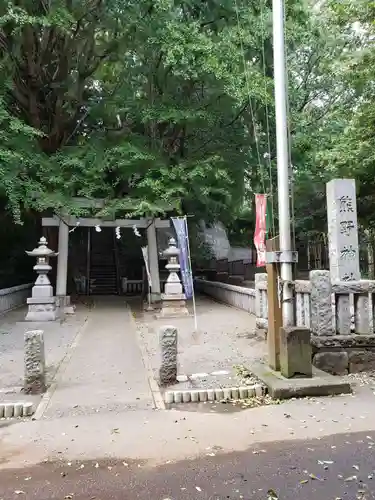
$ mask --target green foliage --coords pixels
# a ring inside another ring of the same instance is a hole
[[[373,42],[374,30],[374,3],[366,0],[344,0],[340,2],[331,0],[321,3],[310,19],[310,27],[302,36],[303,43],[298,50],[290,55],[291,127],[292,145],[292,158],[294,177],[296,230],[301,235],[311,232],[326,232],[325,183],[335,177],[353,177],[357,180],[359,214],[360,222],[365,226],[371,225],[375,208],[373,203],[372,184],[374,177],[373,129],[374,123],[374,62],[375,51]]]
[[[131,0],[125,3],[118,0],[14,0],[0,5],[0,195],[5,199],[16,220],[20,220],[23,210],[68,212],[77,215],[89,213],[99,216],[131,216],[185,213],[211,221],[219,218],[228,225],[233,242],[246,241],[254,224],[252,206],[254,192],[271,192],[277,207],[275,117],[273,94],[273,71],[271,3],[267,0]],[[336,176],[353,176],[357,179],[361,224],[366,227],[375,224],[372,186],[374,175],[374,81],[375,53],[373,41],[375,4],[373,0],[314,1],[288,0],[286,29],[290,101],[291,158],[294,184],[295,220],[297,233],[325,232],[325,182]],[[74,197],[105,200],[99,208],[84,209]]]
[[[70,212],[76,214],[88,213],[74,202],[73,197],[102,198],[106,204],[94,215],[154,215],[168,212],[193,213],[198,217],[230,219],[243,200],[245,170],[257,170],[257,159],[249,109],[249,95],[254,109],[262,110],[271,93],[258,60],[248,68],[251,87],[244,77],[243,47],[246,61],[260,53],[259,10],[241,5],[237,14],[233,1],[171,1],[167,0],[130,2],[90,0],[51,0],[48,4],[43,0],[10,2],[0,8],[0,50],[3,73],[7,78],[2,87],[4,110],[11,119],[0,143],[4,179],[9,178],[5,194],[16,218],[24,208]],[[14,157],[7,160],[9,136],[13,127],[19,128],[19,148],[13,145]]]

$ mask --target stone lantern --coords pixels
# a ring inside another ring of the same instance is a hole
[[[179,258],[180,251],[177,247],[176,242],[174,238],[170,238],[169,243],[169,247],[162,254],[167,258],[168,262],[165,268],[168,270],[169,274],[165,285],[164,292],[161,297],[162,301],[162,308],[160,313],[160,317],[172,317],[185,316],[190,315],[186,306],[186,297],[183,291],[178,273],[180,269]]]
[[[27,255],[36,258],[36,264],[33,269],[35,270],[38,275],[36,282],[32,289],[32,296],[27,299],[28,311],[25,320],[28,321],[35,321],[39,322],[56,320],[58,316],[57,311],[55,298],[53,294],[53,289],[47,275],[52,268],[49,263],[49,259],[58,255],[54,251],[48,248],[46,238],[42,237],[38,242],[38,246],[31,251],[26,251]]]

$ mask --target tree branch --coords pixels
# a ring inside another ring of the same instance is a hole
[[[245,103],[245,104],[239,111],[231,121],[225,124],[221,127],[223,129],[228,127],[234,124],[240,117],[245,111],[248,106],[248,102]],[[193,150],[192,150],[191,154],[194,154],[199,151],[208,144],[215,138],[215,135],[211,135],[207,140],[202,143],[199,147]]]

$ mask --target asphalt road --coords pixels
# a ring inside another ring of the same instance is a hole
[[[45,463],[29,468],[0,471],[0,499],[34,500],[131,500],[135,499],[150,500],[222,500],[227,499],[266,500],[270,499],[289,500],[340,500],[375,499],[375,436],[361,433],[337,435],[319,440],[307,441],[281,442],[256,446],[242,453],[223,454],[218,449],[208,449],[206,455],[198,459],[166,464],[156,467],[123,459],[109,462],[104,461]]]

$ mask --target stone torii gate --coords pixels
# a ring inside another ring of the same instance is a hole
[[[149,264],[152,284],[151,293],[151,299],[154,303],[160,301],[161,296],[159,270],[159,258],[157,245],[156,228],[170,228],[170,220],[153,219],[149,218],[104,220],[98,218],[72,217],[74,216],[62,217],[55,216],[42,218],[42,227],[59,227],[56,289],[56,298],[57,304],[61,307],[69,307],[70,303],[70,298],[67,294],[68,251],[69,245],[69,231],[71,227],[94,227],[98,225],[103,228],[108,227],[132,228],[135,224],[140,229],[146,229],[147,233]]]

